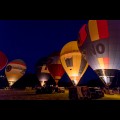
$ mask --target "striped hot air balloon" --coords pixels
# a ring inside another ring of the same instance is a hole
[[[81,78],[85,72],[88,67],[88,65],[86,61],[83,57],[78,48],[77,41],[71,41],[69,42],[63,46],[62,50],[61,51],[60,56],[61,62],[67,74],[73,83],[73,85],[77,86],[77,85],[79,82]]]
[[[58,86],[58,83],[61,78],[65,72],[61,63],[60,58],[60,53],[59,52],[55,52],[52,54],[51,55],[48,60],[47,65],[49,71],[51,75],[54,79],[56,83],[56,86]]]
[[[1,50],[0,52],[0,70],[2,70],[6,65],[8,61],[7,57],[6,56]]]
[[[89,64],[92,68],[99,76],[105,84],[106,86],[110,86],[110,83],[111,85],[113,79],[117,73],[120,68],[120,20],[89,20],[87,26],[86,24],[80,29],[79,33],[78,46],[83,55],[88,62]]]
[[[24,61],[20,59],[15,59],[17,60],[14,60],[8,63],[5,69],[5,73],[10,87],[18,80],[24,75],[27,68],[25,62]]]

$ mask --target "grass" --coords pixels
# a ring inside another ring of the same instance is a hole
[[[69,100],[69,91],[67,90],[65,90],[65,93],[61,93],[45,94],[37,94],[36,95],[35,90],[6,90],[0,89],[0,100]],[[120,100],[120,96],[119,94],[109,95],[105,94],[104,97],[97,99],[95,100]]]
[[[66,90],[65,93],[60,93],[46,94],[37,94],[36,95],[35,90],[0,90],[0,100],[69,100],[68,93],[70,91]]]
[[[116,94],[112,95],[105,94],[104,97],[103,97],[99,99],[96,100],[120,100],[120,94]]]

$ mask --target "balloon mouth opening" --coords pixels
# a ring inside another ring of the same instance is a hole
[[[42,87],[46,85],[45,81],[41,81],[41,85]]]
[[[11,87],[14,83],[14,82],[9,81],[9,87]]]
[[[40,83],[40,85],[43,81],[46,82],[49,80],[50,75],[46,73],[40,73],[42,74],[38,75],[38,79]]]
[[[106,85],[106,86],[110,86],[112,83],[112,79],[116,76],[99,76],[103,81],[104,79],[104,81]]]
[[[47,81],[48,81],[47,77],[44,77],[40,79],[39,78],[40,84],[42,87],[45,86]]]
[[[77,80],[75,79],[73,80],[72,81],[73,85],[76,86],[77,86]]]
[[[112,83],[113,79],[117,74],[119,70],[115,69],[98,69],[94,71],[98,74],[99,78],[101,78],[101,79],[104,83],[106,86],[110,86]]]

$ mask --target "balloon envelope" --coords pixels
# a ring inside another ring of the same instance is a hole
[[[8,61],[7,57],[6,56],[1,50],[0,52],[0,70],[2,70],[6,65]]]
[[[89,20],[88,23],[88,25],[82,25],[84,26],[80,29],[79,34],[78,45],[80,50],[87,61],[94,71],[96,71],[96,72],[103,81],[105,84],[109,86],[120,68],[120,20]]]
[[[36,68],[37,66],[37,70],[36,73],[37,71],[37,76],[40,82],[41,81],[48,81],[49,77],[50,77],[50,73],[46,64],[47,63],[47,59],[49,58],[45,57],[43,58],[41,58],[38,62]]]
[[[65,72],[61,63],[60,58],[60,53],[58,52],[54,52],[49,58],[47,64],[48,70],[50,71],[51,75],[54,79],[56,83],[57,86],[58,82],[61,78]]]
[[[43,66],[39,66],[38,69],[37,74],[39,81],[48,81],[50,74],[50,73],[46,65],[44,64]]]
[[[20,59],[15,59],[17,60],[14,60],[9,63],[8,64],[5,69],[5,73],[8,81],[9,82],[9,86],[11,86],[25,74],[26,69],[26,65],[24,61]]]
[[[86,61],[83,57],[78,48],[77,41],[70,41],[70,42],[64,45],[61,51],[60,56],[61,62],[67,74],[75,86],[76,86],[85,72],[88,67],[88,65]]]

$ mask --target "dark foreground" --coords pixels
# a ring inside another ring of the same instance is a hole
[[[0,89],[0,100],[69,100],[69,91],[67,90],[65,90],[65,93],[60,93],[44,94],[36,94],[35,90],[8,90]],[[120,100],[120,95],[118,94],[110,95],[106,95],[105,93],[104,97],[97,99],[98,100]]]
[[[68,94],[68,90],[65,90],[65,93],[60,93],[46,94],[36,94],[36,91],[34,90],[7,90],[1,89],[0,92],[0,100],[69,100]]]

